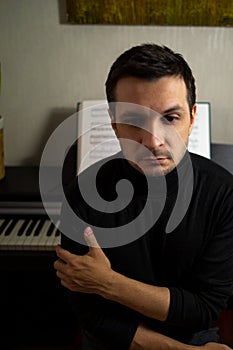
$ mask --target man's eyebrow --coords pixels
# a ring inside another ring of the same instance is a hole
[[[161,113],[161,114],[165,115],[163,114],[168,114],[170,113],[179,111],[184,112],[185,110],[182,106],[178,105],[174,105],[176,106],[173,106],[165,110]]]
[[[147,117],[149,116],[149,112],[144,111],[138,111],[126,110],[119,114],[118,118],[138,118]],[[165,115],[170,113],[179,112],[185,112],[185,110],[182,106],[178,105],[174,105],[163,111],[160,115]]]
[[[144,115],[142,112],[130,111],[125,111],[121,113],[120,113],[119,117],[142,117],[146,116],[146,112]]]

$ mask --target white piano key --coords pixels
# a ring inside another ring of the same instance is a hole
[[[10,250],[14,247],[15,243],[16,238],[17,240],[17,235],[19,230],[22,226],[25,220],[18,220],[16,224],[12,230],[10,234],[11,235],[5,236],[5,240],[2,243],[2,248],[4,248]]]
[[[57,244],[60,244],[60,233],[58,229],[60,224],[60,220],[57,220],[55,224],[52,224],[50,220],[45,217],[40,216],[38,219],[34,217],[36,216],[30,218],[21,216],[19,220],[12,218],[0,219],[0,230],[2,226],[2,231],[0,235],[0,250],[7,250],[11,251],[15,250],[19,251],[22,250],[33,251],[37,250],[42,251],[54,251]]]
[[[27,225],[26,226],[24,231],[22,235],[18,236],[20,235],[18,235],[15,241],[15,250],[23,250],[23,244],[27,236],[26,235],[27,228],[29,227],[32,221],[33,220],[29,220]]]
[[[55,234],[54,247],[55,247],[59,244],[61,243],[61,233],[59,231],[60,224],[60,220],[58,220],[56,224],[57,230],[59,230],[55,232]]]
[[[1,219],[0,232],[0,237],[5,226],[6,229],[6,225],[9,224],[10,220],[11,219]]]
[[[35,232],[37,228],[40,223],[41,220],[37,220],[34,224],[34,225],[30,233],[30,235],[27,235],[26,238],[23,243],[23,249],[26,250],[30,250],[30,249],[33,244],[33,240]]]
[[[31,242],[32,243],[31,248],[31,250],[45,250],[45,246],[44,242],[46,241],[47,237],[47,232],[49,228],[51,222],[49,221],[51,220],[45,220],[44,224],[41,230],[39,235],[35,236],[34,237]]]
[[[55,248],[55,242],[56,238],[57,238],[55,234],[56,234],[57,229],[59,222],[60,221],[57,221],[53,229],[51,236],[49,236],[45,243],[46,247],[46,250],[54,250]]]
[[[0,230],[2,225],[5,221],[5,219],[0,219]]]
[[[51,247],[51,241],[55,240],[52,237],[56,238],[55,237],[55,233],[54,229],[55,227],[53,223],[51,222],[50,221],[50,225],[47,231],[46,237],[44,241],[44,249],[47,250],[51,250],[50,245]],[[54,237],[53,235],[54,233]]]
[[[61,235],[59,232],[59,235],[55,237],[54,244],[54,250],[56,246],[61,243]]]
[[[10,220],[9,220],[8,224],[6,226],[0,236],[0,245],[1,245],[5,238],[5,234],[7,229],[11,224],[13,221],[13,219],[12,219]]]

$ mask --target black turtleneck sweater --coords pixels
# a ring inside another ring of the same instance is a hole
[[[89,250],[84,244],[83,231],[87,224],[92,226],[97,239],[111,263],[112,269],[126,276],[151,285],[168,287],[170,291],[170,307],[167,320],[162,322],[146,317],[126,307],[96,295],[71,293],[73,307],[84,329],[107,344],[112,349],[128,349],[139,323],[143,322],[156,331],[183,342],[189,342],[194,333],[212,327],[220,312],[226,306],[227,300],[233,291],[233,176],[225,170],[211,161],[188,152],[177,168],[164,177],[146,177],[130,165],[120,153],[92,166],[83,172],[70,187],[67,194],[67,199],[75,214],[84,221],[74,219],[68,212],[66,203],[63,207],[63,216],[61,230],[63,232],[61,245],[75,254],[84,254]],[[126,179],[133,185],[133,191],[129,191],[128,183],[124,182],[117,201],[116,185],[122,179]],[[102,205],[96,198],[95,186],[104,202]],[[117,230],[113,230],[117,226],[119,230],[119,236]],[[115,199],[115,206],[111,204]],[[129,202],[130,193],[132,197]]]

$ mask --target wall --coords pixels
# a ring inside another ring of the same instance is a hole
[[[124,50],[133,45],[145,42],[154,42],[167,45],[181,53],[190,64],[195,75],[198,88],[198,101],[210,101],[211,107],[212,142],[218,142],[233,143],[232,89],[233,77],[233,28],[213,27],[179,27],[157,26],[74,26],[61,23],[61,17],[64,1],[52,0],[0,0],[0,60],[2,64],[2,92],[0,98],[0,113],[5,119],[5,161],[7,165],[29,165],[38,164],[45,143],[54,128],[63,120],[75,111],[77,101],[85,99],[105,98],[104,91],[104,82],[111,64],[116,57]]]

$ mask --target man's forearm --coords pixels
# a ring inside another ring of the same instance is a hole
[[[57,270],[57,276],[61,279],[61,283],[70,290],[85,293],[93,293],[98,294],[107,299],[117,302],[130,308],[148,317],[162,321],[166,320],[169,312],[170,302],[170,292],[168,288],[150,285],[127,277],[113,270],[112,270],[110,262],[100,247],[91,229],[88,226],[84,233],[85,238],[89,246],[89,252],[83,256],[78,256],[67,251],[58,246],[56,250],[59,259],[55,262],[54,266]]]
[[[139,325],[132,342],[130,347],[129,350],[193,350],[200,349],[200,347],[196,347],[191,345],[185,344],[168,337],[154,331],[148,328],[143,325]]]
[[[167,317],[169,311],[170,301],[170,293],[168,288],[164,287],[159,287],[146,284],[126,277],[120,274],[113,271],[112,278],[110,278],[107,284],[106,288],[103,289],[102,296],[106,298],[114,301],[124,305],[139,312],[148,317],[156,319],[161,321],[165,321]]]

